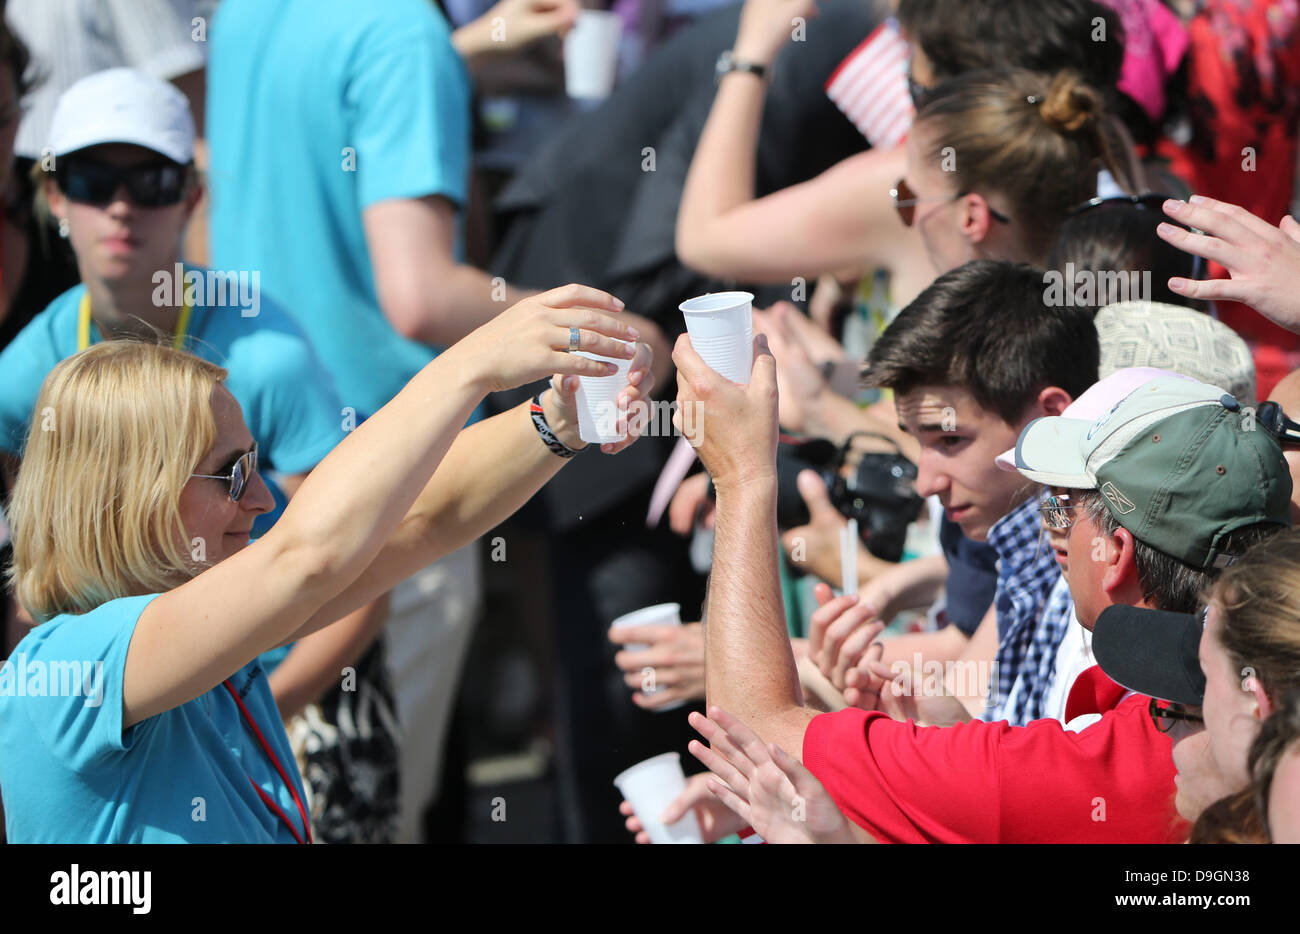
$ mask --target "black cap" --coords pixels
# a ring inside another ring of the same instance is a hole
[[[1094,627],[1092,645],[1093,655],[1107,676],[1120,685],[1144,695],[1187,705],[1201,706],[1207,681],[1199,664],[1198,649],[1203,627],[1203,615],[1182,614],[1124,606],[1110,606],[1100,614]]]

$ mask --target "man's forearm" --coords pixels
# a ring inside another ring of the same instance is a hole
[[[468,264],[456,264],[437,274],[423,293],[423,305],[416,328],[408,336],[417,341],[435,346],[447,347],[530,295],[536,294],[534,290],[520,290]]]
[[[785,622],[779,579],[776,516],[776,484],[774,476],[718,488],[713,564],[704,623],[706,652],[706,692],[709,705],[718,705],[749,724],[765,739],[772,739],[769,724],[804,703]]]

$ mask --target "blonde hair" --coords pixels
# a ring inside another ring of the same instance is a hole
[[[1131,186],[1130,172],[1113,156],[1118,147],[1106,128],[1103,96],[1071,71],[1048,77],[1018,68],[966,73],[931,91],[915,122],[927,135],[927,158],[940,165],[947,161],[959,192],[996,192],[1006,198],[1013,219],[1020,224],[1027,255],[1043,261],[1069,211],[1096,195],[1098,170],[1106,167],[1122,185]]]
[[[227,377],[224,369],[187,353],[152,343],[118,340],[99,343],[59,363],[46,377],[32,416],[32,423],[8,512],[15,554],[11,576],[17,599],[38,621],[63,613],[83,613],[117,597],[167,591],[193,576],[200,567],[190,556],[180,515],[180,493],[215,441],[216,429],[210,401],[215,387]]]

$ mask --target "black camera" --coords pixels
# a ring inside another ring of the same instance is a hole
[[[778,449],[778,523],[783,530],[807,524],[811,517],[797,485],[799,471],[810,469],[818,473],[826,484],[831,502],[844,517],[857,520],[861,539],[872,555],[895,563],[902,558],[908,525],[918,517],[924,501],[914,489],[918,470],[892,440],[872,432],[855,432],[840,447],[829,441],[818,439],[796,444],[783,442]],[[856,437],[880,438],[895,449],[891,452],[861,452],[855,465],[851,465],[853,442]]]

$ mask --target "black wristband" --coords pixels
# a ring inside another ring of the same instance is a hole
[[[543,442],[551,452],[565,459],[571,458],[578,452],[570,448],[560,441],[547,422],[541,400],[541,393],[538,393],[530,403],[530,414],[534,425]]]

